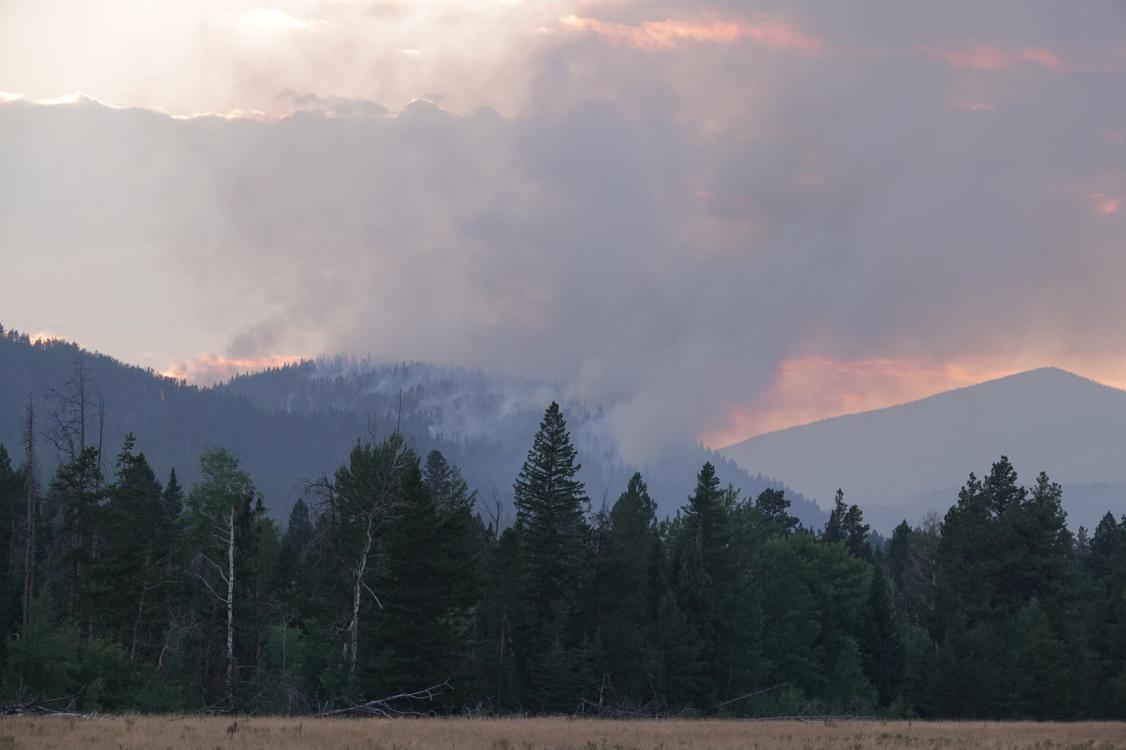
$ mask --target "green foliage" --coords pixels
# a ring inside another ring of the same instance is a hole
[[[437,712],[653,712],[732,716],[825,713],[974,718],[1124,718],[1126,691],[1126,523],[1107,515],[1090,535],[1068,532],[1059,487],[1043,474],[1027,489],[1003,456],[982,480],[971,474],[942,523],[900,524],[887,542],[869,532],[859,508],[839,495],[821,534],[800,528],[781,489],[744,500],[706,463],[680,513],[662,522],[641,474],[633,475],[615,503],[592,518],[561,409],[550,405],[514,486],[516,522],[506,529],[498,509],[483,523],[472,491],[456,466],[435,450],[422,460],[397,432],[382,441],[358,442],[339,469],[293,505],[284,535],[267,515],[254,483],[230,452],[210,449],[201,457],[201,480],[185,495],[173,472],[163,488],[130,434],[105,484],[96,449],[81,450],[58,470],[38,529],[38,591],[24,626],[20,546],[24,477],[0,448],[0,518],[11,530],[0,565],[0,613],[6,634],[1,687],[8,702],[56,699],[85,711],[199,711],[216,705],[256,713],[299,713],[346,705],[448,681],[454,686],[423,708]]]
[[[59,622],[53,605],[47,597],[37,597],[33,602],[30,625],[22,626],[11,636],[3,683],[5,693],[10,701],[17,702],[73,696],[78,686],[78,661],[74,628],[66,622]]]
[[[522,647],[517,656],[527,687],[529,705],[542,710],[558,707],[561,696],[572,692],[573,680],[558,691],[546,682],[547,676],[562,670],[566,675],[572,652],[581,644],[582,626],[579,617],[582,599],[589,587],[592,540],[593,534],[586,517],[589,504],[584,485],[575,478],[580,467],[560,408],[554,401],[546,411],[529,453],[514,484],[515,528],[520,537],[521,567],[520,609],[514,621]]]
[[[647,666],[653,651],[654,622],[663,582],[664,551],[656,514],[656,506],[640,474],[635,474],[609,513],[607,533],[601,535],[603,541],[597,579],[595,610],[597,629],[606,653],[606,665],[611,686],[618,695],[639,698],[649,692]]]

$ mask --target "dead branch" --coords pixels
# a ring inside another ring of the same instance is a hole
[[[67,715],[87,717],[79,714],[75,714],[65,710],[61,711],[50,708],[54,704],[64,704],[68,709],[73,707],[74,703],[78,696],[77,692],[76,694],[49,699],[42,697],[29,701],[0,705],[0,716],[39,715],[49,714],[54,715]]]
[[[431,713],[411,710],[398,707],[394,704],[408,704],[416,702],[433,702],[447,690],[453,690],[448,680],[443,682],[421,690],[393,695],[338,709],[321,711],[317,716],[339,716],[350,715],[373,716],[388,718],[399,716],[425,716]]]

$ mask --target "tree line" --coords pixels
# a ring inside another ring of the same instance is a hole
[[[1027,489],[1003,456],[982,480],[971,474],[946,516],[912,528],[903,522],[886,541],[873,533],[840,491],[824,529],[803,528],[780,489],[745,499],[704,463],[692,493],[675,517],[661,520],[641,474],[634,475],[617,500],[594,507],[577,475],[580,461],[559,408],[549,406],[513,487],[514,518],[504,518],[504,503],[479,498],[438,450],[418,455],[400,433],[358,441],[335,473],[309,485],[282,529],[268,514],[253,481],[228,451],[210,448],[200,457],[200,481],[182,488],[174,472],[160,482],[131,434],[110,462],[85,432],[86,415],[61,409],[55,420],[60,466],[45,488],[37,483],[31,412],[22,464],[0,447],[0,653],[4,699],[10,706],[49,701],[89,711],[323,713],[440,684],[419,710],[436,713],[753,716],[849,714],[963,718],[1126,718],[1126,523],[1108,514],[1091,535],[1068,531],[1059,486],[1043,474]]]

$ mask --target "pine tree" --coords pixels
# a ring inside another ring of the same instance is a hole
[[[778,489],[766,489],[755,498],[754,507],[758,517],[757,522],[763,527],[765,539],[773,539],[792,533],[799,524],[799,520],[787,512],[792,503],[785,496],[784,490]]]
[[[600,572],[596,616],[612,685],[618,695],[636,702],[650,701],[646,663],[652,647],[649,641],[657,602],[661,593],[661,572],[657,566],[662,555],[655,503],[639,473],[635,473],[610,512],[608,542]]]
[[[878,693],[880,705],[887,707],[898,695],[902,679],[904,642],[900,618],[895,610],[889,582],[881,565],[874,565],[865,612],[864,628],[860,645],[864,660],[864,671]]]
[[[286,539],[299,558],[304,551],[306,546],[311,540],[313,536],[313,527],[310,519],[309,508],[303,499],[298,499],[291,510],[287,524]]]
[[[690,625],[702,637],[709,681],[705,692],[695,697],[698,705],[713,704],[726,697],[731,683],[729,671],[736,647],[734,623],[729,619],[739,601],[739,579],[736,553],[731,540],[737,496],[733,490],[723,490],[713,464],[708,462],[700,469],[695,490],[680,511],[680,524],[673,542],[670,578],[677,601]]]
[[[544,682],[549,651],[559,648],[572,652],[581,645],[581,624],[577,617],[589,575],[592,532],[586,519],[589,503],[583,484],[575,477],[580,468],[560,407],[554,401],[548,408],[514,486],[514,503],[517,511],[516,529],[520,537],[523,566],[519,631],[520,655],[531,691],[529,695],[533,705],[542,706],[554,693]],[[556,652],[550,661],[553,668],[561,663]]]
[[[75,626],[80,639],[87,640],[92,636],[96,603],[95,578],[93,572],[96,556],[96,543],[101,506],[104,501],[103,477],[99,466],[100,460],[97,448],[87,447],[77,453],[74,461],[60,464],[50,488],[50,500],[54,507],[62,511],[62,593],[63,611]]]
[[[871,559],[871,549],[868,543],[869,526],[863,523],[863,516],[859,507],[854,504],[850,506],[845,502],[843,490],[838,489],[834,499],[834,506],[821,537],[822,541],[826,543],[840,542],[844,544],[851,554],[864,559]]]
[[[176,519],[180,517],[184,508],[184,492],[179,482],[174,467],[170,472],[168,480],[164,487],[162,498],[164,509],[165,517],[171,519]]]
[[[170,585],[164,560],[172,533],[171,520],[167,517],[162,488],[143,453],[135,453],[135,437],[129,433],[116,461],[116,480],[108,490],[108,501],[102,514],[102,559],[99,563],[97,573],[104,630],[103,636],[115,640],[128,655],[130,661],[158,646],[165,621],[162,613],[166,587]]]
[[[414,690],[451,679],[452,673],[467,656],[467,633],[451,618],[458,593],[446,553],[449,547],[433,495],[422,479],[417,458],[410,454],[407,458],[400,483],[401,502],[393,523],[388,528],[383,549],[385,560],[377,578],[383,606],[377,627],[379,660],[381,672],[379,685],[384,691],[395,692]]]
[[[485,676],[479,665],[480,653],[492,645],[480,630],[481,618],[477,606],[481,598],[484,578],[483,560],[487,532],[475,510],[477,493],[470,490],[458,467],[449,463],[441,453],[435,450],[427,455],[423,472],[423,481],[433,500],[438,538],[434,551],[442,587],[443,613],[447,658],[445,674],[455,686],[456,697],[464,700],[484,688]]]
[[[22,607],[20,602],[23,580],[23,562],[24,552],[20,532],[25,520],[25,472],[14,470],[10,458],[4,447],[0,444],[0,633],[6,635],[13,632],[21,619]],[[1,658],[8,643],[0,643],[0,654]]]
[[[844,499],[844,494],[842,489],[837,489],[834,499],[834,507],[823,531],[820,539],[826,543],[843,542],[845,538],[843,526],[845,517],[848,509]]]
[[[1086,563],[1087,573],[1091,581],[1091,626],[1090,643],[1093,677],[1092,693],[1095,715],[1107,718],[1126,718],[1126,670],[1126,604],[1126,538],[1126,516],[1121,524],[1108,512],[1100,521],[1091,539],[1091,551]]]

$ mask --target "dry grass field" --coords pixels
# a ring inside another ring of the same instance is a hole
[[[644,721],[612,721],[556,719],[499,720],[449,719],[368,719],[129,717],[74,719],[63,717],[19,717],[0,719],[0,748],[112,748],[116,750],[293,750],[309,748],[368,750],[741,750],[773,748],[852,750],[863,748],[897,749],[1004,750],[1023,748],[1046,750],[1126,748],[1126,723],[873,722],[763,722],[666,720]]]

